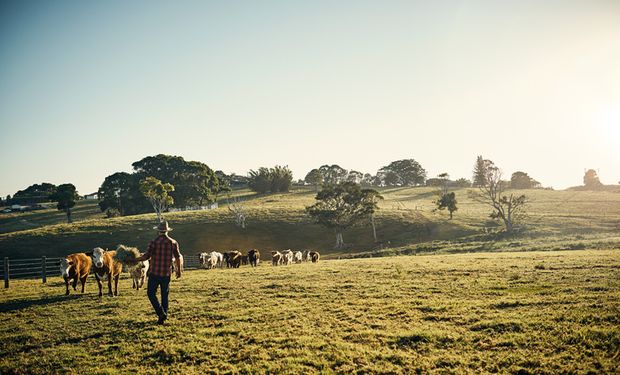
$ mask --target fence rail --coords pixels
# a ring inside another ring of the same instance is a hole
[[[40,258],[18,259],[10,259],[6,256],[2,261],[0,276],[4,281],[4,287],[9,289],[10,280],[15,279],[35,279],[40,278],[43,284],[47,282],[47,277],[61,276],[60,265],[61,258],[57,257],[48,257],[44,256]],[[201,268],[200,263],[199,256],[195,255],[184,255],[184,269],[192,269]]]

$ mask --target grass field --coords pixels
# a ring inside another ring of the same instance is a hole
[[[15,281],[8,290],[0,290],[0,373],[178,373],[392,373],[618,373],[620,361],[620,252],[611,250],[585,251],[492,253],[396,257],[329,261],[280,267],[263,264],[256,269],[245,267],[234,270],[190,270],[171,284],[170,324],[158,327],[144,291],[133,291],[128,277],[121,280],[119,297],[98,298],[94,280],[89,278],[85,295],[64,296],[64,285],[58,277],[41,286],[40,281]]]
[[[344,231],[344,239],[350,246],[342,252],[333,250],[334,233],[311,222],[303,209],[314,202],[315,191],[307,188],[294,190],[290,193],[259,196],[245,191],[236,192],[244,196],[247,213],[247,230],[242,230],[234,225],[234,220],[223,200],[219,209],[209,211],[169,213],[164,215],[175,229],[174,236],[181,244],[183,252],[193,254],[208,250],[245,250],[255,247],[262,250],[281,249],[318,249],[325,255],[334,257],[373,256],[430,252],[452,252],[526,250],[598,249],[620,248],[620,193],[611,191],[602,192],[529,190],[515,192],[527,194],[531,200],[523,230],[517,236],[505,238],[493,232],[497,223],[488,220],[489,208],[470,198],[473,189],[461,189],[456,191],[459,209],[451,221],[445,212],[433,212],[434,188],[407,188],[385,189],[381,191],[385,198],[376,216],[378,243],[374,242],[369,225]],[[84,206],[75,223],[47,225],[29,229],[9,230],[4,228],[18,228],[28,216],[0,216],[0,257],[29,258],[43,255],[58,256],[78,251],[85,251],[97,246],[112,248],[122,243],[143,249],[153,235],[152,228],[156,220],[154,214],[104,219],[95,206]],[[40,223],[58,220],[37,213]],[[55,216],[63,213],[49,212]]]

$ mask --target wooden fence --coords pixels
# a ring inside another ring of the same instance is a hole
[[[4,280],[4,287],[9,289],[10,280],[19,279],[41,279],[43,284],[47,282],[47,277],[61,276],[60,265],[60,257],[48,257],[44,256],[40,258],[20,259],[10,259],[6,256],[2,262],[2,271],[1,275]],[[199,255],[184,255],[184,269],[193,269],[200,268]]]

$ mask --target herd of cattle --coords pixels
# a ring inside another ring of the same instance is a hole
[[[90,253],[77,253],[71,254],[60,260],[60,270],[66,286],[66,295],[70,294],[69,289],[70,281],[74,291],[77,291],[78,279],[81,284],[81,292],[84,293],[85,283],[91,271],[95,276],[99,290],[99,296],[102,296],[103,280],[108,282],[108,296],[118,295],[118,281],[124,265],[116,259],[116,250],[107,250],[97,247]],[[238,251],[201,253],[199,257],[201,267],[206,269],[225,268],[238,268],[242,265],[250,265],[256,268],[260,261],[260,250],[252,249],[245,255]],[[288,265],[295,263],[310,262],[317,263],[321,255],[315,251],[294,251],[288,250],[271,252],[273,266]],[[127,267],[133,282],[132,288],[139,290],[144,285],[149,267],[149,260],[136,263],[138,264]],[[172,271],[175,272],[176,263],[173,258]],[[181,269],[183,266],[183,254],[180,258]],[[114,292],[112,292],[112,281],[114,281]]]

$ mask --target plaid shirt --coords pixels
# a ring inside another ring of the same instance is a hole
[[[171,274],[172,257],[179,258],[180,254],[179,246],[177,241],[171,238],[166,233],[158,236],[155,240],[150,241],[146,253],[146,259],[150,259],[149,269],[149,273],[158,276],[170,276]]]

